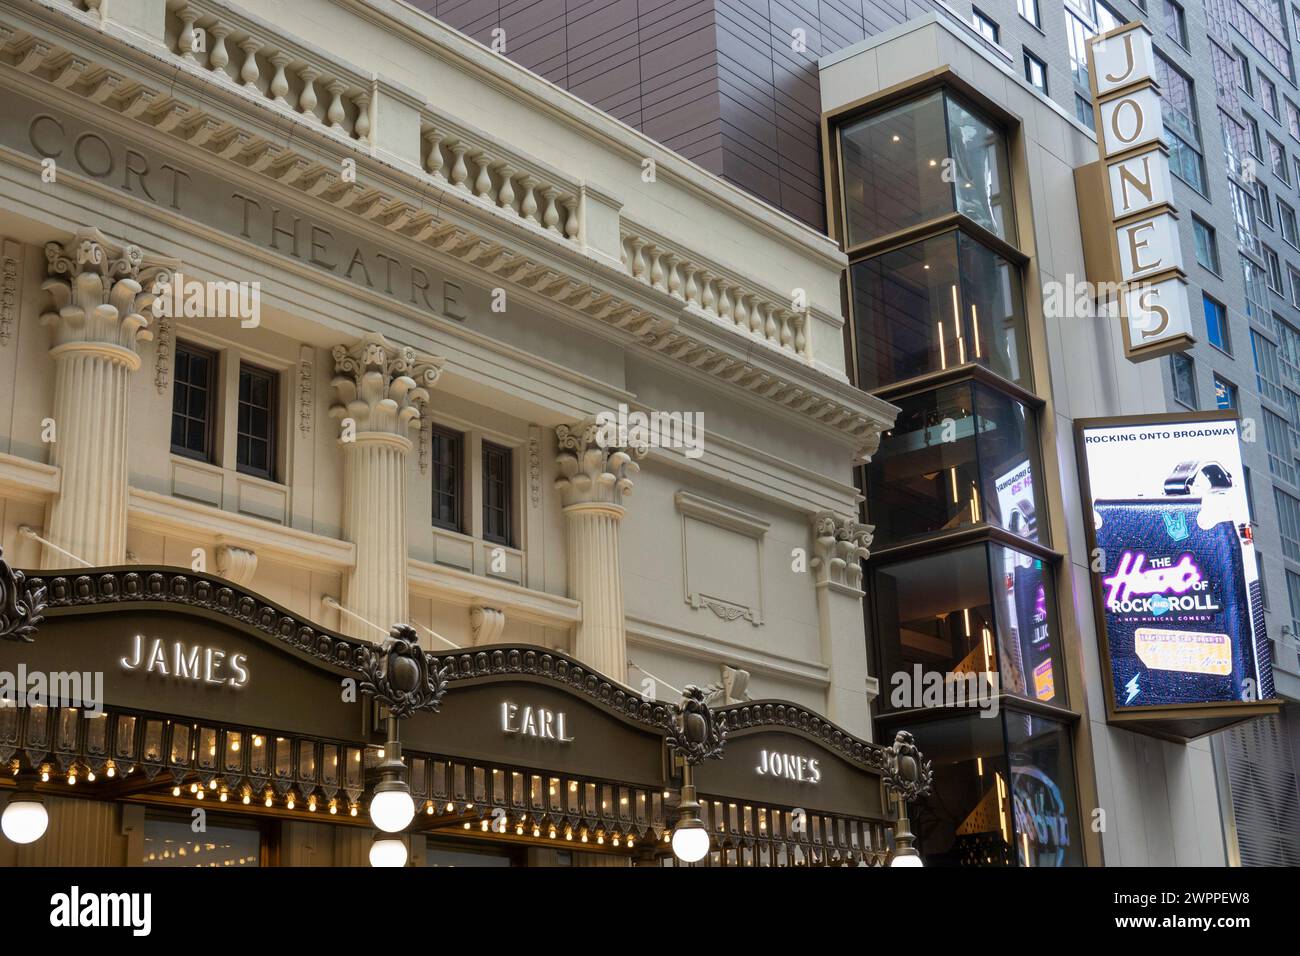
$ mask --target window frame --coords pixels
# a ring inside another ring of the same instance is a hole
[[[1025,81],[1033,88],[1039,91],[1045,96],[1049,96],[1048,66],[1045,61],[1030,52],[1027,48],[1022,48],[1022,59]],[[1040,68],[1042,77],[1042,86],[1037,85],[1031,77],[1030,70],[1031,64],[1035,65]]]
[[[515,457],[513,448],[483,439],[480,447],[481,473],[480,491],[481,497],[482,539],[487,542],[509,548],[514,548],[514,461]],[[504,534],[499,536],[488,531],[488,515],[490,507],[490,498],[488,491],[490,478],[489,455],[501,455],[505,462],[504,490],[501,509],[505,528]]]
[[[1169,365],[1173,397],[1178,403],[1192,410],[1197,410],[1199,403],[1199,394],[1196,385],[1195,359],[1185,351],[1171,352]],[[1186,401],[1179,391],[1178,362],[1186,362],[1191,391],[1191,402]]]
[[[217,398],[219,378],[220,351],[195,344],[187,340],[177,340],[173,357],[172,392],[172,409],[169,421],[169,429],[173,426],[176,413],[176,387],[181,384],[175,354],[183,351],[205,358],[208,362],[208,379],[205,386],[206,400],[204,431],[205,451],[198,452],[183,446],[178,446],[168,438],[171,454],[208,464],[217,464],[216,420],[218,411]],[[193,419],[188,413],[184,413],[184,418]],[[187,388],[191,387],[188,380],[184,383]]]
[[[1227,355],[1232,356],[1231,338],[1228,309],[1226,305],[1208,293],[1203,291],[1203,317],[1206,323],[1207,331],[1207,342],[1213,347]],[[1216,323],[1219,329],[1219,342],[1214,341],[1214,336],[1212,332],[1209,317],[1212,308],[1216,316]]]
[[[268,449],[267,468],[263,470],[240,462],[239,439],[242,434],[239,427],[239,410],[242,403],[242,398],[238,391],[235,397],[235,420],[234,424],[236,457],[235,467],[237,472],[275,482],[278,468],[279,441],[280,372],[254,363],[241,360],[239,364],[237,390],[242,381],[242,376],[246,370],[255,375],[264,376],[268,382],[268,390],[269,394],[267,412],[268,422],[268,435],[266,439]]]
[[[430,506],[430,519],[433,528],[460,534],[466,534],[466,511],[466,461],[465,448],[468,436],[465,432],[431,422],[430,429],[430,463],[431,467],[430,488],[431,497]],[[440,493],[437,487],[438,475],[438,463],[433,457],[433,440],[437,435],[451,440],[455,455],[455,461],[451,471],[455,479],[455,488],[452,497],[455,503],[456,519],[452,524],[437,516],[438,497]]]
[[[1192,218],[1194,238],[1194,248],[1197,263],[1208,271],[1217,276],[1221,276],[1221,262],[1217,245],[1217,231],[1198,216],[1192,213]],[[1200,245],[1197,241],[1203,233],[1206,238],[1206,243],[1211,263],[1202,262],[1200,258]]]

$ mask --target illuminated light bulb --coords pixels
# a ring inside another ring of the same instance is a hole
[[[41,770],[41,778],[42,782],[48,782],[50,777],[49,770],[47,766],[43,766]]]
[[[709,851],[710,838],[707,830],[701,826],[691,827],[686,827],[679,825],[673,831],[671,837],[671,843],[674,854],[683,862],[692,863],[697,862],[705,857]]]
[[[588,842],[588,837],[587,833],[584,829],[580,835],[580,842],[584,843],[584,844]]]
[[[96,780],[96,776],[93,770],[87,770],[87,782],[93,782]]]
[[[203,800],[205,797],[205,791],[199,789],[195,795],[197,800]]]
[[[209,789],[216,790],[218,785],[217,781],[214,778],[209,784]]]
[[[464,824],[464,829],[469,830],[471,829],[471,824],[468,820]]]
[[[273,805],[273,797],[270,791],[268,791],[265,796],[264,804],[267,808],[271,808]]]
[[[349,810],[349,816],[356,817],[358,813],[358,808],[356,804],[351,804]]]
[[[309,812],[315,812],[317,809],[317,802],[316,797],[313,795],[309,797],[308,804],[308,808]]]
[[[900,137],[897,133],[892,136],[892,141],[894,142],[898,142],[900,141]]]
[[[192,783],[189,788],[189,792],[192,794],[196,793],[198,789],[197,783]]]
[[[70,771],[67,777],[67,781],[68,785],[75,785],[77,781],[75,771]]]
[[[245,792],[242,797],[241,801],[243,805],[249,805],[251,802],[251,795],[247,792]]]
[[[548,839],[555,839],[557,836],[557,831],[555,827],[551,826],[548,831]]]
[[[481,829],[483,832],[487,832],[489,827],[489,822],[484,818],[481,825]]]
[[[172,792],[172,797],[179,797],[181,794],[181,788],[178,786],[174,786]]]
[[[338,810],[337,802],[331,799],[329,806],[329,813],[332,815],[336,815]]]
[[[433,804],[431,801],[426,804],[426,815],[434,815],[435,809]]]
[[[578,782],[574,781],[570,783],[570,792],[576,792],[578,788]]]
[[[540,828],[535,825],[532,830],[532,834],[534,838],[540,837]]]
[[[219,798],[220,802],[228,802],[228,792],[224,790],[220,792]]]
[[[612,845],[616,847],[620,847],[620,838],[618,834],[615,834],[612,838]]]
[[[455,807],[453,803],[448,802],[445,807],[445,812],[450,813],[454,812]]]
[[[232,752],[239,752],[241,746],[239,740],[235,739],[230,742],[230,748]]]
[[[106,775],[110,780],[116,776],[116,766],[111,762],[106,765]]]
[[[286,800],[286,807],[291,810],[295,808],[295,798],[291,791]]]
[[[18,844],[30,844],[41,838],[46,832],[48,825],[48,814],[40,798],[30,793],[22,792],[14,795],[8,802],[0,818],[0,831],[11,841]]]
[[[411,822],[415,814],[415,805],[408,791],[396,789],[384,790],[382,782],[377,788],[369,808],[370,817],[378,829],[387,833],[398,833],[405,829]]]
[[[404,867],[408,861],[408,852],[405,844],[401,839],[393,838],[386,838],[373,841],[369,854],[369,860],[372,867]]]
[[[603,834],[598,834],[597,837],[597,841],[596,841],[598,845],[604,845],[605,840]]]
[[[629,835],[627,839],[627,844],[628,848],[633,848],[635,839],[633,836]]]
[[[261,748],[263,745],[263,738],[259,735],[255,735],[253,738],[253,743],[255,748]]]
[[[516,825],[516,835],[523,835],[523,828],[522,824]]]

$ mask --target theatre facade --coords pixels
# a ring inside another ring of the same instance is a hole
[[[46,801],[49,831],[31,845],[0,841],[0,865],[364,864],[374,829],[367,814],[387,738],[363,675],[395,623],[408,625],[446,687],[439,707],[401,721],[407,778],[419,811],[407,841],[413,864],[664,863],[685,779],[673,738],[683,689],[697,686],[727,745],[693,770],[713,865],[880,864],[890,856],[895,809],[881,785],[898,766],[897,750],[871,742],[874,694],[864,649],[861,564],[872,543],[852,478],[894,420],[895,406],[852,387],[846,375],[838,245],[436,21],[397,3],[301,3],[275,22],[223,1],[12,2],[0,6],[0,586],[0,673],[14,691],[76,689],[0,710],[0,801],[23,789]],[[204,810],[206,839],[191,831],[195,809]]]

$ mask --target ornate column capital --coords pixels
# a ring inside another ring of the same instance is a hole
[[[816,513],[812,520],[814,555],[810,565],[815,571],[817,585],[834,584],[860,589],[862,581],[861,561],[868,559],[874,526],[860,523],[854,519],[827,510]]]
[[[560,475],[554,485],[561,493],[563,504],[566,508],[575,505],[609,505],[621,508],[623,499],[632,493],[633,479],[639,472],[637,460],[645,456],[647,449],[643,446],[620,448],[606,442],[601,426],[592,418],[573,424],[559,425],[556,430],[558,450],[556,461]]]
[[[53,310],[41,315],[41,323],[54,328],[54,354],[81,347],[106,352],[136,370],[141,362],[135,350],[138,342],[152,339],[148,317],[156,297],[152,290],[154,283],[175,271],[179,264],[174,260],[154,260],[146,264],[142,250],[136,245],[114,246],[95,228],[82,228],[66,243],[50,242],[45,245],[48,278],[41,286],[53,299]]]
[[[336,419],[353,419],[358,437],[364,434],[394,436],[405,440],[410,429],[420,425],[423,410],[429,399],[429,392],[440,378],[445,358],[418,353],[410,347],[392,345],[379,333],[369,333],[350,346],[340,345],[333,348],[335,375],[332,381],[338,400],[329,413]]]

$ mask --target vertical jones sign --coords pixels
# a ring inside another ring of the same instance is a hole
[[[1102,172],[1090,182],[1107,194],[1109,268],[1096,268],[1108,281],[1121,283],[1120,305],[1126,357],[1135,362],[1189,348],[1194,344],[1167,150],[1162,141],[1163,125],[1160,98],[1154,76],[1155,61],[1150,32],[1141,22],[1133,22],[1088,41],[1089,70]],[[1094,209],[1099,205],[1081,198]]]

